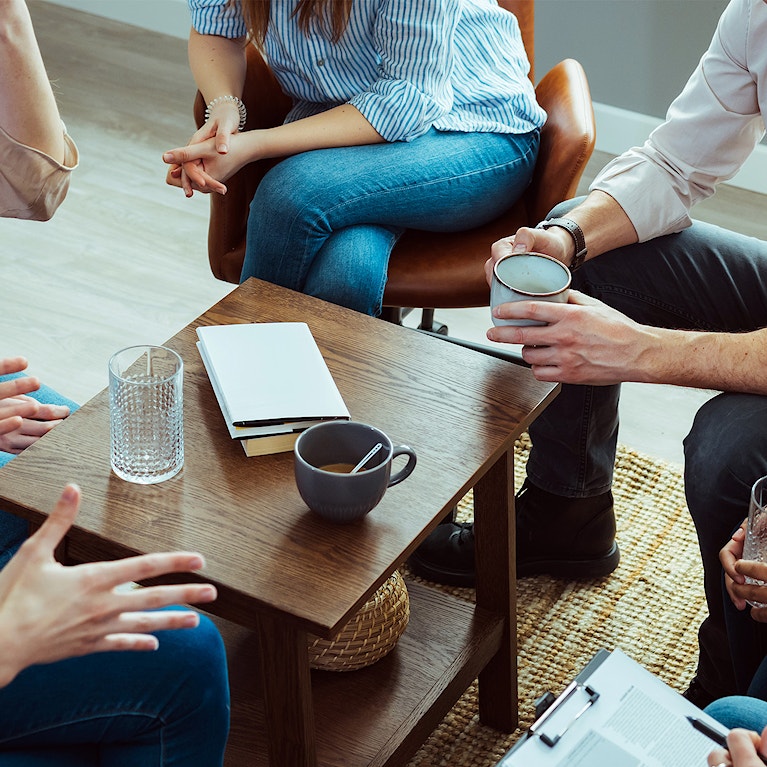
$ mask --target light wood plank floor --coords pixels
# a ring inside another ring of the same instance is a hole
[[[191,200],[164,184],[163,150],[184,143],[193,130],[191,107],[195,89],[189,72],[184,41],[35,0],[28,0],[40,43],[65,122],[81,150],[81,166],[75,173],[69,197],[50,223],[0,220],[0,253],[3,259],[0,298],[4,318],[0,355],[24,354],[30,361],[30,371],[73,399],[83,402],[107,384],[106,365],[110,353],[129,344],[162,342],[233,287],[214,279],[207,266],[206,241],[208,200],[198,194]],[[626,385],[621,403],[621,442],[673,462],[681,462],[680,443],[698,406],[712,393],[659,386]],[[767,240],[765,197],[726,186],[695,211],[699,217]],[[438,312],[437,318],[448,323],[453,335],[481,342],[488,324],[487,309]],[[597,152],[586,170],[583,188],[610,157]]]

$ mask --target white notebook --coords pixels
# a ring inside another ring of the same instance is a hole
[[[350,415],[323,357],[306,323],[250,323],[201,327],[197,329],[199,350],[232,438],[240,438],[289,432],[328,420],[349,419]]]

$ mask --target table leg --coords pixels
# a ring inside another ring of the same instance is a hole
[[[499,650],[479,675],[479,712],[482,723],[501,731],[512,732],[518,727],[516,581],[516,555],[515,542],[513,449],[509,449],[497,461],[474,487],[476,565],[476,601],[478,606],[503,616],[505,627]]]
[[[269,751],[269,763],[274,767],[315,767],[317,762],[311,679],[308,657],[306,633],[270,616],[261,615],[258,622],[259,652],[263,683],[265,716]]]

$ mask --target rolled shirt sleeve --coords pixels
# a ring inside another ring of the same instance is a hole
[[[0,127],[0,217],[34,220],[49,220],[66,195],[69,185],[71,173],[77,166],[79,159],[76,145],[66,132],[62,124],[66,146],[66,155],[64,163],[60,163],[45,153],[41,151],[18,142]]]
[[[243,37],[248,33],[243,17],[239,0],[232,3],[225,0],[188,0],[192,26],[198,33],[216,35],[233,39]]]
[[[641,242],[663,234],[679,231],[691,224],[690,211],[694,204],[712,195],[717,184],[734,177],[764,134],[764,119],[760,109],[756,76],[750,68],[753,40],[763,45],[767,31],[767,6],[760,0],[732,0],[722,15],[712,42],[684,89],[671,105],[665,122],[652,132],[643,146],[633,148],[611,162],[596,177],[589,189],[604,191],[618,202],[631,220]],[[762,64],[767,63],[767,57],[761,53]]]

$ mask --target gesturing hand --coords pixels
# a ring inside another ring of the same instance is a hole
[[[210,584],[165,585],[129,590],[115,590],[118,585],[175,572],[191,572],[205,565],[201,554],[183,552],[149,554],[110,562],[101,562],[65,567],[54,559],[54,551],[72,525],[79,507],[80,491],[76,486],[68,484],[48,518],[36,533],[25,542],[0,575],[0,686],[7,684],[26,666],[97,652],[120,650],[154,650],[159,640],[149,632],[197,626],[200,617],[193,611],[159,611],[155,609],[174,604],[211,602],[216,598],[216,589]]]
[[[40,383],[36,377],[21,376],[7,381],[0,382],[0,450],[16,454],[20,453],[49,431],[64,418],[69,415],[69,408],[64,406],[40,403],[25,395],[40,388]],[[22,357],[0,359],[0,375],[4,375],[21,372],[27,368],[27,361]]]

